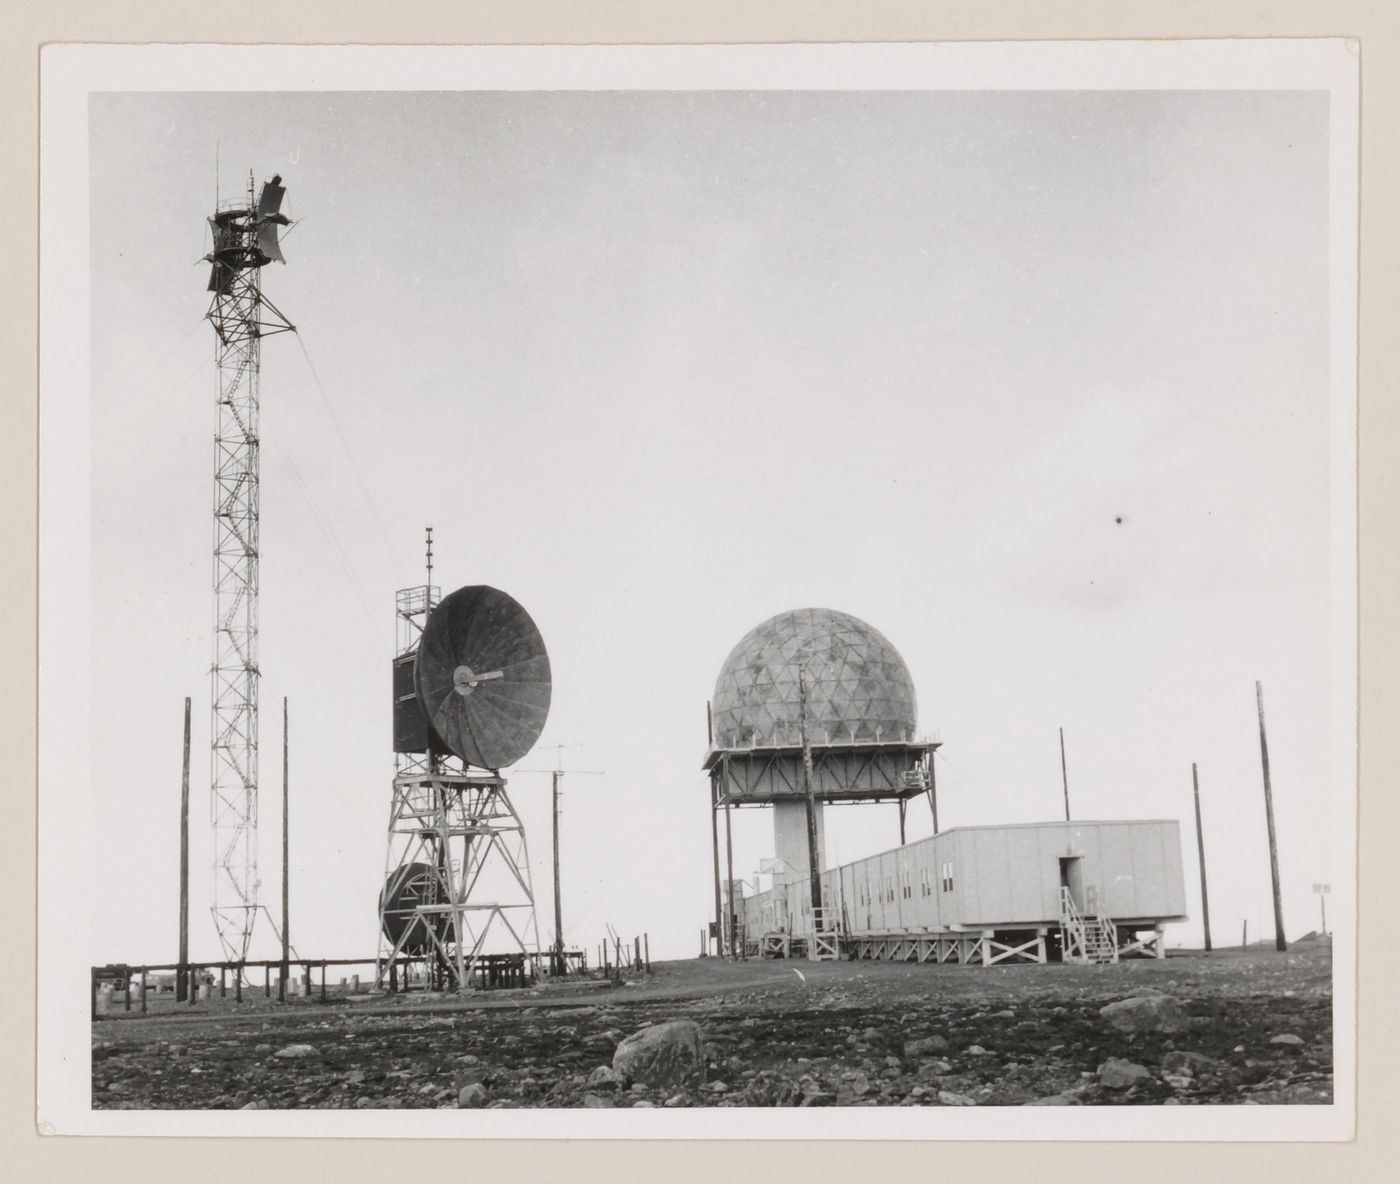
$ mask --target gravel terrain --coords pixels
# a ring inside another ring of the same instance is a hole
[[[731,964],[712,959],[658,964],[650,977],[632,984],[535,988],[468,999],[337,994],[275,1005],[253,992],[242,1005],[220,998],[146,1017],[120,1012],[93,1025],[93,1100],[101,1109],[772,1106],[1328,1104],[1332,1099],[1331,950],[1326,942],[1308,942],[1286,953],[1237,950],[1103,966],[1022,965],[993,968],[767,961]],[[613,1053],[629,1034],[672,1020],[698,1025],[701,1065],[685,1084],[647,1081],[643,1070],[614,1071]]]

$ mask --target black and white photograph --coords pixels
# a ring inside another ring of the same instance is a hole
[[[45,50],[40,437],[40,1118],[60,1133],[620,1138],[1346,1139],[1354,1107],[1356,56],[1344,41],[457,49],[62,45]]]

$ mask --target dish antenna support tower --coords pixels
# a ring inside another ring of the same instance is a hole
[[[399,989],[399,970],[432,988],[465,990],[478,981],[490,986],[494,957],[489,947],[504,944],[522,979],[538,969],[540,953],[534,894],[524,823],[512,802],[501,770],[529,752],[545,726],[551,695],[550,665],[541,636],[525,609],[504,592],[482,585],[461,588],[445,597],[431,581],[431,531],[429,527],[429,583],[400,590],[396,597],[397,641],[393,669],[394,778],[384,884],[379,900],[380,942],[376,986]]]
[[[217,201],[211,218],[212,248],[206,259],[212,265],[207,288],[212,295],[207,317],[215,329],[218,384],[218,425],[215,439],[213,584],[214,588],[214,654],[211,672],[211,814],[213,845],[212,915],[226,958],[245,961],[260,901],[257,859],[259,692],[258,637],[259,537],[259,387],[261,339],[295,328],[261,292],[261,272],[266,263],[285,262],[278,242],[280,229],[290,223],[280,210],[285,191],[279,175],[264,183],[255,200],[251,172],[245,194],[230,202]]]

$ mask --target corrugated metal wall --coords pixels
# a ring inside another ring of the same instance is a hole
[[[1118,920],[1175,918],[1186,915],[1179,824],[1172,820],[1024,824],[1015,826],[958,828],[823,873],[823,900],[827,907],[840,909],[847,933],[942,931],[955,927],[1012,927],[1058,923],[1061,858],[1079,859],[1077,881],[1087,893],[1097,893],[1105,914]],[[777,929],[799,934],[807,928],[807,879],[795,876],[776,889],[744,898],[745,923],[751,936]]]

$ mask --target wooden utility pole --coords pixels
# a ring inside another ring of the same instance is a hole
[[[1259,724],[1264,791],[1269,849],[1276,937],[1275,942],[1277,951],[1286,951],[1287,947],[1283,921],[1279,870],[1269,762],[1262,695],[1262,683],[1256,680],[1256,694]]]
[[[279,985],[279,1000],[284,1000],[289,969],[290,942],[289,937],[289,807],[288,803],[289,777],[288,702],[284,695],[283,708],[283,784],[282,819],[282,870],[281,979]]]
[[[1067,778],[1067,766],[1065,750],[1064,729],[1060,726],[1059,733],[1062,767],[1062,777],[1064,800],[1065,820],[1070,822],[1071,818]]]
[[[1192,768],[1196,829],[1198,844],[1198,858],[1202,903],[1204,934],[1204,950],[1209,953],[1212,948],[1210,925],[1204,844],[1197,769],[1197,765],[1193,761]]]
[[[189,795],[191,740],[191,698],[185,697],[184,704],[182,777],[180,819],[179,910],[179,965],[176,977],[176,1002],[184,1001],[188,987],[189,952],[188,948],[189,926]],[[143,976],[143,1003],[145,989]]]
[[[603,775],[606,770],[563,770],[562,765],[562,755],[558,755],[554,769],[515,769],[517,773],[538,773],[549,772],[552,780],[552,840],[555,937],[551,950],[551,972],[563,976],[567,971],[562,923],[561,852],[561,830],[560,826],[562,791],[562,779],[565,774],[580,775]],[[563,748],[573,746],[561,744],[549,746],[561,754]]]
[[[551,772],[552,782],[552,842],[555,938],[551,973],[562,977],[564,971],[564,964],[562,930],[562,900],[560,876],[560,841],[559,826],[560,770],[555,770]]]
[[[721,898],[720,870],[717,818],[718,804],[718,789],[712,773],[712,832],[714,864],[715,917],[717,953],[723,955],[723,912]],[[713,745],[713,723],[712,704],[708,699],[706,704],[707,718],[707,738]],[[727,771],[722,756],[718,767],[722,776]],[[709,946],[707,941],[705,948],[707,955]]]
[[[811,904],[814,922],[822,905],[821,874],[816,812],[817,808],[813,783],[813,767],[807,725],[807,700],[804,670],[799,669],[799,728],[803,759],[803,776],[806,810]]]

